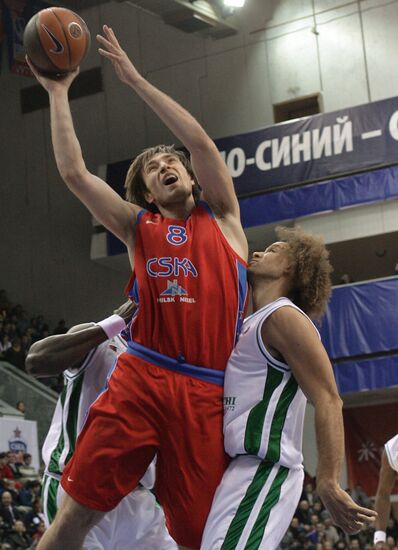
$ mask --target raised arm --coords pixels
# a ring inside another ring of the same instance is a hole
[[[68,187],[85,205],[97,220],[126,244],[129,244],[133,236],[134,224],[139,207],[124,200],[109,186],[101,179],[88,171],[83,158],[81,148],[74,129],[68,98],[68,91],[71,84],[78,73],[78,70],[68,74],[65,78],[58,80],[43,77],[27,59],[30,67],[40,84],[45,88],[49,95],[51,124],[51,134],[56,163],[61,176]]]
[[[131,318],[135,310],[135,304],[129,301],[118,308],[114,315],[97,324],[93,323],[87,323],[75,326],[70,329],[67,334],[57,335],[50,336],[33,344],[30,348],[25,363],[27,372],[37,377],[53,376],[59,374],[67,369],[78,368],[83,362],[88,353],[93,349],[110,338],[110,331],[118,333],[123,325],[127,324]]]
[[[374,520],[376,513],[371,510],[358,506],[340,486],[339,482],[344,456],[344,433],[342,413],[342,403],[338,393],[329,359],[312,324],[298,311],[288,306],[276,311],[263,325],[262,334],[265,345],[281,354],[291,369],[296,381],[315,409],[315,423],[318,453],[317,482],[317,491],[329,512],[333,521],[347,533],[353,533]]]
[[[239,205],[235,193],[231,176],[217,148],[212,140],[193,116],[171,98],[148,82],[137,70],[120,45],[112,29],[104,24],[103,30],[105,36],[97,35],[97,40],[102,46],[99,50],[100,54],[110,59],[120,80],[130,86],[161,119],[170,130],[190,152],[193,168],[203,191],[204,198],[219,217],[232,216],[239,220]]]

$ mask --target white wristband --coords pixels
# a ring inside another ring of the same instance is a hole
[[[118,334],[126,328],[126,324],[123,318],[116,314],[114,314],[109,317],[95,324],[101,327],[108,337],[108,338],[112,338]]]
[[[386,532],[380,530],[376,530],[374,534],[374,539],[373,543],[376,544],[380,542],[385,542],[386,540]]]

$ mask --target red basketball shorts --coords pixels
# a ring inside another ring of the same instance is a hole
[[[114,508],[139,482],[153,458],[157,455],[156,494],[165,511],[167,526],[171,535],[179,544],[192,548],[199,548],[202,534],[215,491],[229,462],[229,458],[224,451],[222,433],[222,387],[154,365],[140,358],[125,353],[120,356],[106,389],[91,407],[84,428],[78,438],[75,453],[65,468],[61,483],[66,492],[78,502],[88,507],[106,512]]]

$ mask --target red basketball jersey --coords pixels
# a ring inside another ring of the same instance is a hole
[[[233,251],[216,222],[213,214],[206,203],[201,202],[186,220],[176,220],[146,211],[140,212],[136,225],[135,269],[127,289],[129,295],[138,305],[138,311],[130,327],[129,339],[167,356],[192,364],[225,371],[228,358],[237,339],[243,319],[247,296],[246,263]]]

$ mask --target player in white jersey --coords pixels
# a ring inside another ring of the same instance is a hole
[[[375,509],[378,514],[375,524],[374,545],[377,550],[383,550],[388,548],[386,541],[386,530],[390,515],[391,509],[390,496],[395,483],[398,471],[398,435],[395,436],[386,442],[382,454],[378,485],[375,503]]]
[[[105,388],[107,380],[119,354],[126,350],[126,343],[119,333],[126,326],[125,321],[132,317],[133,307],[130,302],[120,307],[117,314],[97,324],[89,323],[73,327],[67,334],[51,336],[34,344],[30,349],[26,362],[28,371],[37,376],[48,376],[64,372],[65,384],[56,406],[51,425],[42,450],[45,471],[42,490],[43,506],[47,526],[52,522],[58,509],[61,505],[64,492],[59,482],[64,467],[74,452],[77,437],[83,427],[89,408]],[[168,533],[165,524],[163,512],[150,490],[154,486],[155,476],[155,465],[151,464],[138,487],[123,499],[115,509],[105,515],[99,523],[88,532],[83,545],[84,550],[176,550],[177,546]]]
[[[226,371],[224,390],[224,434],[226,451],[233,458],[216,493],[202,540],[201,550],[273,550],[277,548],[292,519],[300,497],[303,483],[302,446],[303,423],[307,397],[314,404],[318,451],[317,490],[334,522],[348,533],[353,533],[374,520],[375,512],[358,506],[338,484],[344,453],[342,406],[329,360],[320,340],[318,331],[310,319],[321,316],[325,310],[331,287],[328,254],[320,238],[309,235],[298,229],[279,228],[277,234],[284,240],[272,244],[263,252],[254,254],[247,270],[253,293],[253,314],[244,321],[239,340],[230,357]]]

